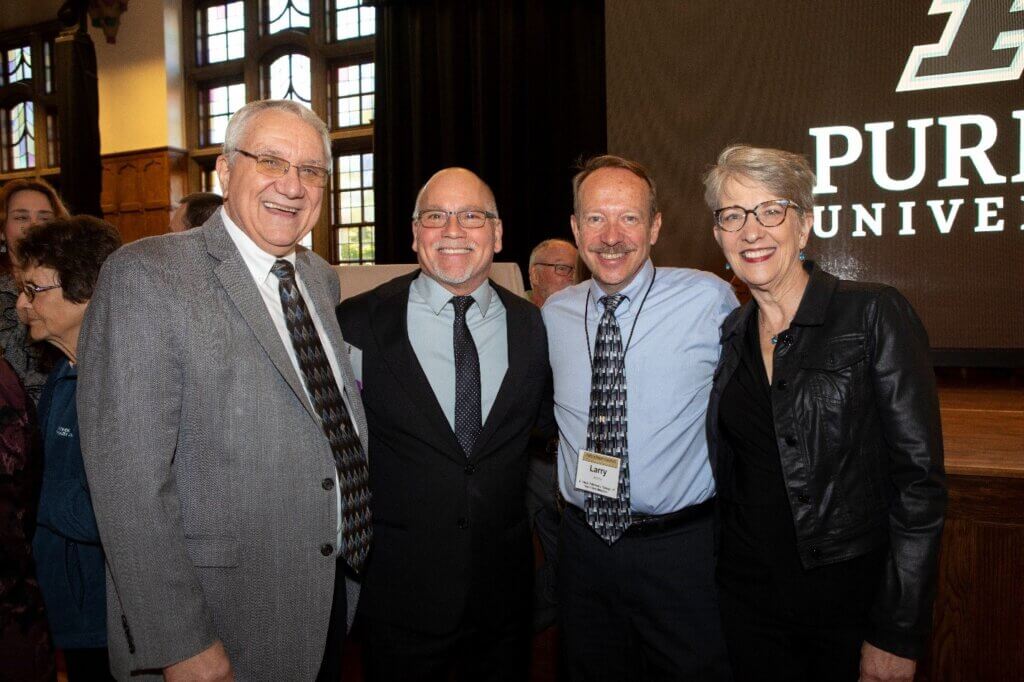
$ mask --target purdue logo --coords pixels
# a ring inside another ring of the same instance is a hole
[[[1024,71],[1024,0],[933,0],[928,15],[947,13],[951,15],[939,41],[935,44],[914,46],[896,89],[897,92],[952,87],[1018,79]]]

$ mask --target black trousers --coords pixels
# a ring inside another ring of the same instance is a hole
[[[114,679],[110,672],[110,668],[107,647],[99,648],[63,649],[68,682],[103,682],[108,680],[112,682]]]
[[[465,625],[453,633],[439,634],[413,631],[397,625],[366,618],[361,621],[364,635],[363,658],[367,682],[446,682],[453,679],[462,682],[524,682],[528,677],[530,637],[529,624],[521,618],[500,620],[488,626]]]
[[[781,572],[776,561],[764,562],[748,557],[731,556],[727,549],[728,538],[724,538],[718,573],[723,624],[729,656],[736,682],[820,682],[855,682],[859,677],[860,650],[870,628],[869,613],[877,591],[886,556],[886,548],[844,562],[807,570],[798,567]],[[789,551],[796,555],[795,544],[774,547],[775,552]]]
[[[317,682],[340,682],[342,678],[342,656],[347,628],[347,599],[345,583],[346,568],[343,560],[339,559],[337,565],[331,611],[324,656],[317,678]]]
[[[626,535],[609,547],[571,508],[562,515],[559,548],[559,621],[568,678],[575,682],[598,682],[717,681],[730,679],[720,622],[717,593],[714,580],[714,521],[710,513],[678,526],[641,537]]]

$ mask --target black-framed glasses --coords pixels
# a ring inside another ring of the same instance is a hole
[[[23,283],[21,288],[30,303],[34,302],[36,295],[39,293],[55,289],[61,288],[62,284],[48,285],[40,286],[30,282]]]
[[[254,160],[256,164],[256,170],[266,176],[276,178],[284,177],[294,165],[301,183],[311,187],[322,188],[326,186],[330,171],[322,166],[293,164],[286,160],[276,156],[265,154],[255,154],[235,147],[234,151]]]
[[[429,209],[414,214],[413,219],[419,222],[421,226],[431,229],[443,228],[448,225],[451,216],[455,215],[459,225],[466,229],[477,229],[483,227],[488,219],[498,219],[497,215],[491,212],[473,209],[458,211],[449,211],[433,209]]]
[[[767,228],[775,227],[783,223],[786,217],[788,208],[803,209],[794,202],[784,199],[763,201],[752,209],[748,209],[738,206],[723,207],[715,210],[713,214],[717,227],[727,232],[734,232],[740,230],[745,225],[748,215],[753,214],[758,223]]]
[[[571,265],[559,264],[553,263],[535,262],[534,265],[550,267],[559,275],[564,277],[566,276],[570,276],[575,272],[575,267]]]

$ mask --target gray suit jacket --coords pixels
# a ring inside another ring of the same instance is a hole
[[[78,405],[83,455],[108,566],[108,634],[112,670],[119,680],[139,671],[153,672],[223,641],[238,680],[314,680],[324,653],[338,552],[323,556],[322,545],[336,545],[337,495],[322,484],[336,472],[330,447],[247,267],[217,213],[200,229],[136,241],[115,252],[105,263],[83,325],[79,345]],[[365,416],[333,309],[339,298],[338,277],[320,257],[300,248],[295,265],[337,355],[354,421],[366,448]],[[358,597],[356,584],[349,582],[349,625]]]

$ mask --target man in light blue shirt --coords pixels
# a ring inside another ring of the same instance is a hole
[[[571,222],[581,257],[592,272],[592,279],[554,294],[541,311],[548,331],[556,416],[560,434],[558,470],[560,491],[567,504],[560,535],[559,608],[567,668],[571,680],[628,679],[640,670],[645,679],[729,679],[714,584],[712,503],[715,491],[705,440],[705,413],[718,356],[720,324],[737,303],[728,283],[708,273],[682,268],[655,268],[648,256],[661,228],[653,181],[641,165],[618,157],[602,156],[589,160],[573,180],[575,209]],[[600,384],[617,372],[625,393],[606,404]],[[599,355],[598,337],[614,340],[612,355]],[[580,463],[581,451],[595,452]]]

